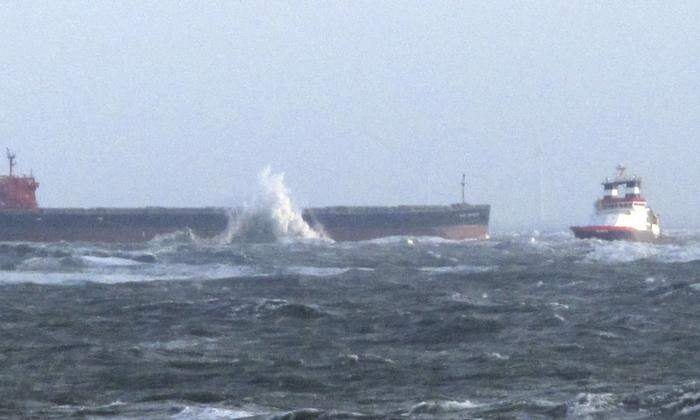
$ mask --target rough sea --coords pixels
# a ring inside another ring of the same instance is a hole
[[[272,243],[200,241],[182,233],[138,245],[52,244],[0,244],[0,418],[266,419],[463,418],[535,419],[540,418],[700,418],[700,232],[671,232],[672,240],[663,244],[580,241],[565,232],[537,236],[504,234],[480,242],[456,242],[427,238],[392,238],[356,243],[337,243],[316,239],[279,239]]]

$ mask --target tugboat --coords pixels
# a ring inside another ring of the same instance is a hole
[[[583,239],[593,238],[605,240],[623,240],[647,242],[656,241],[660,235],[659,216],[648,207],[647,202],[641,195],[641,177],[626,175],[626,166],[620,165],[616,169],[618,174],[613,178],[606,178],[602,184],[605,190],[604,197],[596,201],[592,224],[585,226],[575,226],[571,228],[576,238]]]

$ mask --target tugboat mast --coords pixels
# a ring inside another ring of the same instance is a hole
[[[623,179],[625,178],[626,166],[622,164],[618,164],[618,165],[616,168],[617,172],[618,170],[617,177],[619,179]]]

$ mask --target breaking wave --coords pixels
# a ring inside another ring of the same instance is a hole
[[[290,192],[284,182],[284,175],[280,173],[273,173],[268,166],[259,174],[259,191],[254,200],[254,204],[232,213],[228,231],[225,235],[225,240],[229,242],[273,242],[281,240],[287,240],[322,239],[321,235],[310,227],[303,219],[301,213],[294,205],[291,199]]]
[[[443,400],[441,401],[427,401],[416,404],[409,410],[409,415],[424,414],[433,414],[450,413],[464,411],[481,406],[470,401],[463,401]]]
[[[437,274],[474,273],[483,273],[494,270],[494,267],[481,266],[469,265],[456,265],[454,266],[448,266],[426,267],[421,267],[420,270],[426,272]]]

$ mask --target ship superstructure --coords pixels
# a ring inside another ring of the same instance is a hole
[[[648,207],[647,200],[642,197],[641,192],[642,179],[636,176],[626,174],[626,167],[618,165],[616,177],[606,178],[602,184],[604,188],[604,197],[596,201],[591,223],[585,226],[576,226],[571,228],[577,238],[594,238],[608,240],[655,241],[660,235],[660,229],[659,216]]]
[[[38,209],[35,193],[39,185],[32,175],[28,176],[19,176],[15,175],[16,155],[7,149],[7,158],[9,162],[9,174],[5,176],[0,176],[0,211],[5,210],[28,210],[30,211]]]

